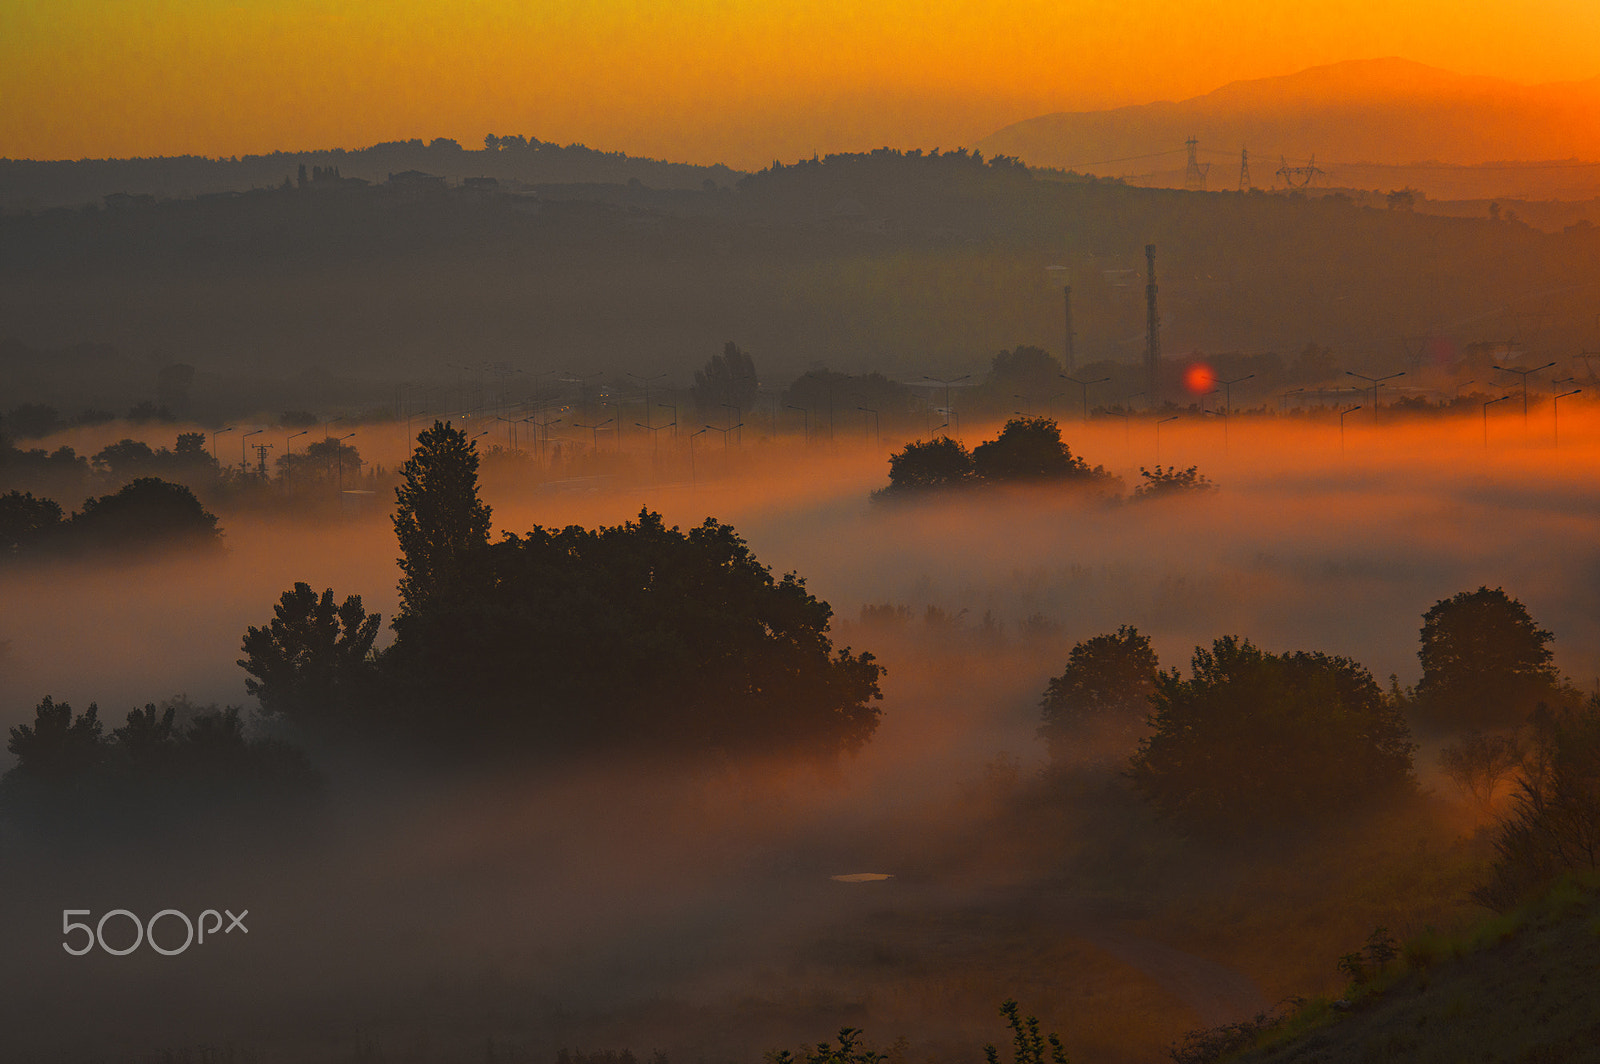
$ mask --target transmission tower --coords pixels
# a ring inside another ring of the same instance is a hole
[[[253,448],[257,451],[258,457],[258,463],[257,470],[264,478],[267,474],[266,452],[274,447],[272,443],[256,444]]]
[[[1313,153],[1306,166],[1291,167],[1284,157],[1280,156],[1281,166],[1276,172],[1276,176],[1281,177],[1288,188],[1304,188],[1310,186],[1317,177],[1326,173],[1316,166]]]
[[[1250,173],[1248,152],[1247,148],[1242,148],[1239,181],[1239,192],[1249,191],[1253,186]]]
[[[1192,134],[1186,142],[1188,160],[1185,175],[1185,187],[1192,191],[1204,191],[1206,187],[1207,175],[1211,164],[1201,164],[1197,159],[1198,140]]]
[[[1156,246],[1150,243],[1145,249],[1147,260],[1147,307],[1146,392],[1153,409],[1159,407],[1159,394],[1158,389],[1160,354],[1159,319],[1157,300],[1158,287],[1156,282],[1155,265]]]

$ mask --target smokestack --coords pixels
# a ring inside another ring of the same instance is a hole
[[[1065,343],[1064,358],[1065,368],[1068,373],[1075,372],[1075,350],[1071,300],[1071,286],[1067,284],[1064,288],[1065,327]]]
[[[1146,361],[1147,380],[1146,391],[1153,408],[1159,407],[1160,396],[1158,392],[1160,353],[1159,318],[1157,303],[1158,286],[1156,282],[1155,265],[1156,245],[1150,244],[1145,247],[1148,274],[1147,289],[1147,338]]]

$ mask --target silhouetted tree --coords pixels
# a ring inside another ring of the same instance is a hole
[[[13,408],[5,415],[4,422],[7,435],[17,439],[33,439],[49,435],[66,427],[61,415],[54,407],[36,403],[24,403]]]
[[[1143,481],[1136,486],[1132,495],[1132,499],[1150,499],[1212,490],[1216,486],[1207,476],[1198,473],[1197,467],[1193,466],[1181,470],[1176,467],[1164,467],[1157,465],[1153,470],[1140,466],[1139,473]]]
[[[487,547],[491,523],[491,509],[478,498],[477,471],[480,462],[476,444],[446,422],[435,421],[433,427],[420,432],[413,455],[400,469],[403,484],[396,489],[397,508],[393,521],[401,552],[400,613],[396,620],[397,631],[403,628],[409,618],[427,611],[434,600],[464,578],[466,557]]]
[[[1232,635],[1215,641],[1211,650],[1195,648],[1191,679],[1181,680],[1176,670],[1157,676],[1151,721],[1153,729],[1129,764],[1134,785],[1163,812],[1190,825],[1228,832],[1325,816],[1407,793],[1414,788],[1411,736],[1398,710],[1387,702],[1368,670],[1348,658],[1312,653],[1269,654]]]
[[[983,386],[984,393],[1006,405],[1013,401],[1013,395],[1021,394],[1041,402],[1062,390],[1064,369],[1056,358],[1043,349],[1027,345],[1019,345],[1013,351],[1002,350],[994,356],[991,365],[990,376]]]
[[[1445,774],[1483,808],[1489,807],[1498,784],[1511,777],[1523,764],[1523,751],[1515,736],[1471,731],[1454,742],[1443,746],[1438,762]]]
[[[96,469],[118,477],[143,475],[151,471],[155,463],[155,451],[145,442],[125,437],[116,443],[108,445],[95,454],[91,461]]]
[[[101,725],[98,719],[98,706],[92,703],[82,715],[74,716],[68,703],[56,703],[47,695],[37,706],[33,725],[19,725],[10,729],[7,749],[18,759],[14,771],[24,778],[59,783],[92,771],[101,759]]]
[[[1495,839],[1496,856],[1489,879],[1472,893],[1477,900],[1496,911],[1506,912],[1569,872],[1592,873],[1600,870],[1600,701],[1592,698],[1584,710],[1560,715],[1541,710],[1532,721],[1535,747],[1508,816],[1501,821]]]
[[[1435,604],[1424,616],[1419,653],[1423,674],[1416,688],[1416,709],[1418,717],[1434,725],[1476,728],[1514,726],[1527,718],[1541,701],[1554,703],[1564,697],[1550,647],[1552,633],[1537,626],[1523,605],[1499,588],[1480,587],[1476,592],[1463,592]]]
[[[918,441],[907,444],[903,450],[889,457],[889,486],[881,493],[886,495],[953,487],[970,482],[973,472],[972,457],[961,443],[946,436],[925,442]]]
[[[432,596],[397,629],[396,643],[383,657],[400,687],[424,707],[448,702],[453,726],[435,735],[478,747],[509,741],[514,749],[626,748],[655,752],[749,749],[828,755],[864,744],[876,727],[879,667],[870,655],[833,650],[827,631],[832,608],[808,593],[794,573],[776,581],[731,527],[710,520],[686,534],[664,525],[659,515],[642,510],[636,522],[609,528],[534,529],[524,537],[508,536],[468,562],[483,572],[472,595]]]
[[[1148,638],[1132,626],[1123,625],[1114,633],[1098,635],[1073,646],[1064,673],[1049,680],[1041,705],[1043,723],[1039,732],[1048,743],[1052,760],[1063,761],[1070,759],[1077,744],[1109,729],[1131,739],[1150,711],[1160,664]]]
[[[373,646],[381,621],[380,614],[366,614],[359,596],[349,596],[337,607],[331,588],[318,597],[306,583],[297,582],[292,590],[284,592],[267,627],[249,627],[243,639],[244,658],[236,662],[253,677],[246,680],[246,691],[259,698],[264,713],[280,713],[297,723],[312,727],[324,727],[352,720],[366,711],[374,677]]]
[[[316,481],[322,482],[351,477],[359,473],[364,463],[357,448],[332,436],[308,445],[303,452],[281,455],[277,461],[281,476],[296,482]]]
[[[721,417],[724,403],[741,411],[751,409],[757,396],[759,384],[752,357],[730,340],[726,343],[722,353],[711,358],[703,370],[696,370],[691,392],[700,416],[708,420]]]
[[[12,491],[0,496],[0,558],[24,553],[59,536],[64,528],[63,511],[59,504],[49,498],[36,498],[30,493]]]
[[[81,510],[70,521],[70,533],[78,546],[96,549],[144,549],[163,546],[212,547],[220,545],[220,533],[215,515],[207,512],[189,488],[152,477],[139,477],[114,494],[86,500]]]
[[[1111,481],[1111,476],[1101,467],[1092,468],[1081,458],[1074,456],[1062,440],[1059,427],[1053,419],[1046,417],[1015,417],[1008,421],[996,439],[978,445],[972,452],[973,469],[978,477],[989,482],[1064,479],[1090,481]]]

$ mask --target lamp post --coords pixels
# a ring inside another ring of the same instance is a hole
[[[248,445],[246,442],[251,436],[262,433],[266,430],[257,429],[243,434],[241,438],[241,469],[248,469]]]
[[[635,422],[636,426],[647,430],[651,435],[653,442],[653,457],[659,457],[659,432],[669,427],[675,429],[677,423],[666,424],[659,426],[653,426],[638,422]]]
[[[213,459],[214,463],[218,463],[216,441],[218,436],[234,429],[233,425],[212,432],[212,441]]]
[[[644,377],[630,372],[626,374],[643,385],[645,393],[645,422],[642,427],[648,431],[652,428],[651,415],[650,387],[653,382],[660,380],[667,376],[665,372],[649,377]],[[656,435],[652,432],[652,437]]]
[[[292,441],[299,436],[307,434],[310,430],[309,429],[287,435],[285,447],[285,456],[282,462],[285,474],[288,474],[292,464],[289,460],[289,456],[292,455]]]
[[[1554,445],[1559,448],[1559,417],[1558,405],[1559,399],[1580,393],[1582,388],[1576,388],[1572,390],[1552,397]]]
[[[1061,378],[1080,385],[1082,404],[1082,417],[1084,421],[1088,421],[1087,406],[1087,387],[1093,384],[1103,383],[1110,380],[1108,376],[1089,381],[1084,381],[1067,374],[1059,374]]]
[[[1170,417],[1158,420],[1155,426],[1155,438],[1156,464],[1159,469],[1160,463],[1160,429],[1162,425],[1180,419],[1182,414],[1175,414]]]
[[[1528,375],[1553,367],[1557,363],[1553,361],[1541,366],[1528,369],[1522,369],[1502,367],[1497,365],[1492,367],[1498,371],[1519,374],[1521,379],[1525,434],[1528,426],[1528,402],[1527,379]]]
[[[1237,383],[1241,383],[1253,378],[1256,374],[1252,373],[1239,378],[1228,380],[1219,380],[1216,382],[1224,386],[1225,392],[1225,403],[1228,411],[1231,415],[1231,385]]]
[[[1345,453],[1345,416],[1363,407],[1358,405],[1339,412],[1340,440],[1341,458]]]
[[[694,442],[696,437],[704,434],[707,430],[703,428],[691,434],[689,438],[689,449],[691,469],[691,490],[693,491],[697,483],[697,479]]]
[[[945,391],[945,413],[947,425],[955,420],[950,407],[950,390],[952,385],[970,379],[970,374],[965,374],[959,377],[948,380],[925,375],[923,379],[944,385]]]
[[[1374,411],[1374,424],[1378,417],[1378,386],[1384,382],[1405,375],[1403,371],[1376,378],[1371,377],[1348,370],[1347,374],[1369,382],[1372,387],[1372,391]]]
[[[1106,410],[1107,414],[1120,417],[1124,420],[1125,430],[1125,452],[1131,447],[1131,417],[1129,412],[1121,410]]]
[[[338,484],[340,492],[342,492],[342,461],[343,441],[353,437],[357,433],[353,432],[339,438],[336,442],[336,453],[338,465]]]
[[[676,404],[671,404],[661,403],[656,405],[660,408],[672,410],[673,416],[671,426],[674,431],[674,440],[676,441],[678,437],[678,408]]]
[[[799,406],[792,404],[785,404],[786,409],[792,409],[803,412],[804,418],[805,441],[808,445],[811,439],[809,425],[809,408]]]
[[[855,408],[865,413],[871,414],[873,419],[873,436],[875,448],[881,446],[881,439],[879,429],[879,412],[875,409],[858,406]]]
[[[585,425],[577,423],[573,423],[573,427],[580,429],[587,428],[591,430],[592,434],[592,449],[595,454],[599,454],[598,447],[598,429],[612,423],[615,419],[609,418],[604,421],[590,425]]]
[[[742,421],[738,424],[724,428],[709,425],[705,426],[705,430],[713,430],[718,431],[723,434],[725,452],[728,448],[728,434],[736,429],[742,429]]]
[[[1501,401],[1507,400],[1511,397],[1507,394],[1495,399],[1487,401],[1482,404],[1483,410],[1483,446],[1486,451],[1488,446],[1487,421],[1487,413],[1488,407]]]

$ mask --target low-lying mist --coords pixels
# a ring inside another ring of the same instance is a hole
[[[881,1049],[904,1035],[901,1059],[970,1060],[1006,1035],[996,1007],[1015,996],[1084,1061],[1150,1060],[1185,1029],[1239,1019],[1335,974],[1328,938],[1366,935],[1375,914],[1403,927],[1457,911],[1463,818],[1438,794],[1389,824],[1285,854],[1218,856],[1162,827],[1120,787],[1114,766],[1131,751],[1107,742],[1066,781],[1040,782],[1039,697],[1075,642],[1129,623],[1151,636],[1163,666],[1186,668],[1194,647],[1236,633],[1271,651],[1326,650],[1415,684],[1421,615],[1438,600],[1481,585],[1502,586],[1555,634],[1556,665],[1586,689],[1599,673],[1600,417],[1571,407],[1557,449],[1537,408],[1527,437],[1519,415],[1481,420],[1357,421],[1247,418],[1065,422],[1072,451],[1123,476],[1127,495],[1157,459],[1209,475],[1217,490],[1126,502],[1055,488],[1004,488],[889,502],[869,498],[886,480],[889,444],[748,437],[656,463],[646,448],[562,480],[486,463],[483,493],[498,529],[622,523],[645,506],[686,527],[711,516],[734,525],[773,572],[797,571],[835,609],[835,643],[873,652],[886,667],[882,727],[864,750],[833,767],[723,762],[677,771],[636,763],[449,776],[328,758],[325,821],[302,836],[117,845],[51,855],[6,838],[1,990],[18,1050],[37,1060],[131,1059],[173,1047],[238,1045],[264,1061],[550,1059],[557,1048],[665,1050],[673,1061],[740,1061],[860,1025]],[[0,570],[0,727],[27,722],[41,696],[99,707],[109,730],[134,706],[184,693],[192,702],[245,704],[239,640],[299,580],[393,617],[398,554],[383,502],[366,512],[321,519],[220,510],[227,554],[123,564],[62,562]],[[69,956],[61,950],[61,909],[199,910],[250,908],[249,930],[179,955]],[[363,429],[363,455],[392,469],[405,457],[404,433]],[[1265,942],[1312,956],[1270,961]],[[890,880],[838,883],[845,873],[888,873]],[[1191,870],[1186,882],[1157,882],[1177,866]],[[971,445],[998,426],[967,429]]]

